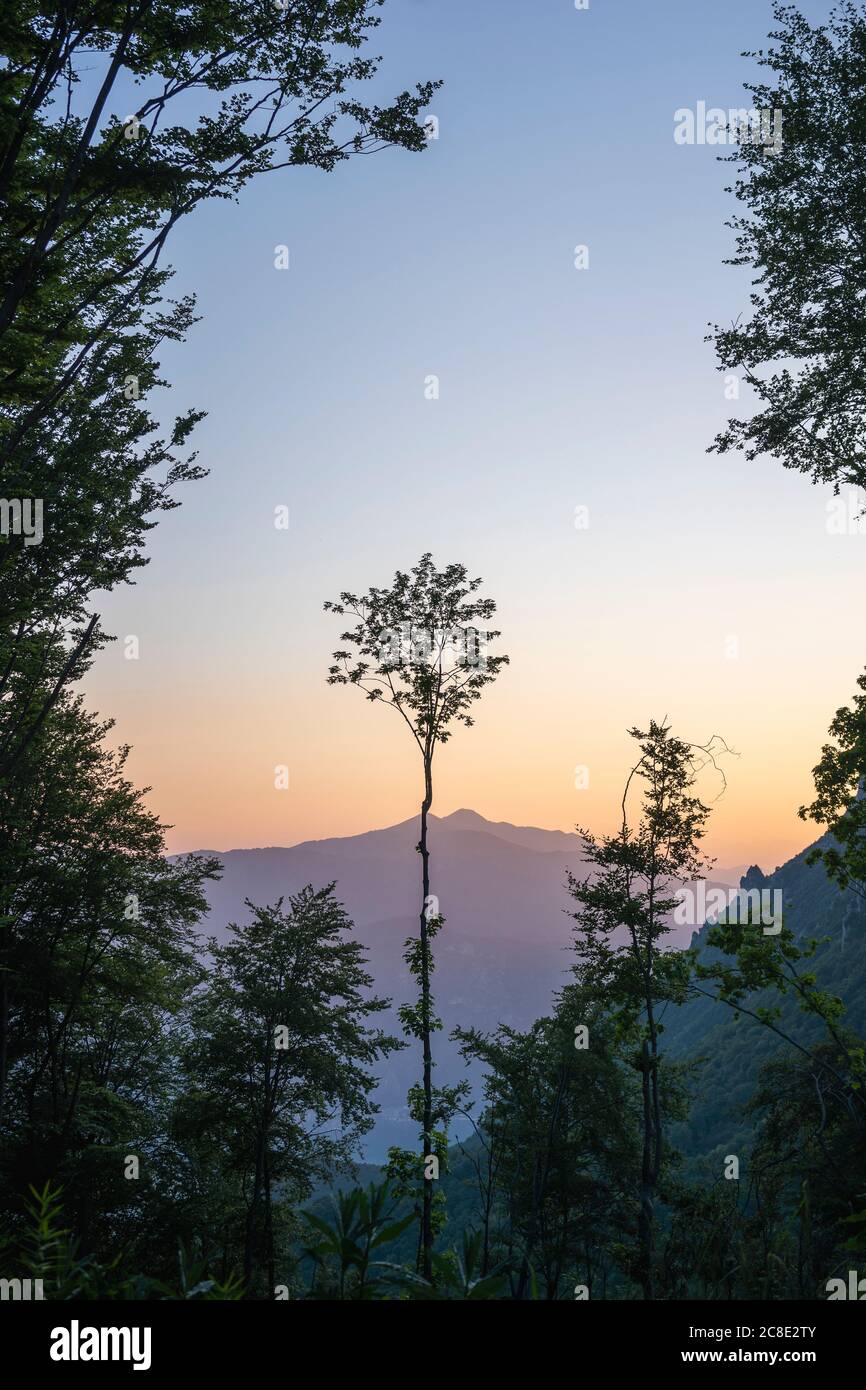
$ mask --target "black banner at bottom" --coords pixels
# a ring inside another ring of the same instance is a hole
[[[355,1310],[324,1303],[162,1302],[66,1303],[11,1301],[0,1303],[0,1332],[8,1359],[13,1354],[17,1367],[58,1377],[99,1375],[100,1370],[141,1375],[212,1372],[220,1376],[257,1374],[272,1362],[289,1372],[302,1356],[315,1355],[329,1367],[368,1368],[393,1349],[393,1339],[401,1334],[431,1337],[430,1352],[453,1371],[455,1352],[463,1368],[494,1369],[499,1351],[512,1355],[518,1344],[537,1355],[561,1348],[584,1365],[596,1356],[609,1371],[654,1368],[665,1374],[675,1367],[740,1366],[772,1369],[793,1366],[820,1372],[825,1382],[856,1365],[862,1350],[866,1309],[839,1307],[840,1302],[711,1303],[581,1302],[548,1306],[490,1303],[473,1311],[436,1304],[367,1303]],[[460,1343],[441,1342],[454,1331]],[[348,1312],[349,1321],[344,1338],[341,1325]]]

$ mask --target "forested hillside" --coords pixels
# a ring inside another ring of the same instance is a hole
[[[755,1092],[759,1069],[773,1056],[789,1054],[790,1045],[745,1014],[736,1019],[729,1007],[701,997],[668,1012],[665,1018],[665,1045],[673,1059],[701,1061],[694,1080],[692,1105],[688,1120],[675,1126],[674,1139],[691,1158],[718,1160],[720,1153],[741,1152],[754,1130],[754,1119],[745,1115],[745,1107]],[[784,896],[784,921],[800,946],[814,938],[818,943],[810,964],[821,986],[844,1001],[846,1023],[861,1036],[866,1035],[866,908],[856,893],[841,894],[820,864],[808,864],[809,848],[765,878],[764,885],[768,890],[780,889]],[[779,1026],[789,1038],[811,1045],[820,1037],[821,1024],[799,1008],[796,998],[788,996],[782,1003]],[[711,928],[705,927],[695,934],[692,946],[709,960],[719,955],[708,943]],[[748,1002],[752,1009],[771,1003],[769,993],[760,992]]]
[[[783,997],[774,1032],[750,1015],[774,1004],[773,991],[763,990],[744,998],[742,1014],[723,1003],[697,996],[682,1005],[669,1004],[663,1014],[663,1054],[683,1067],[684,1117],[671,1124],[670,1141],[680,1153],[683,1173],[690,1182],[713,1185],[724,1171],[726,1156],[740,1156],[743,1190],[749,1190],[747,1175],[767,1106],[759,1103],[768,1074],[763,1071],[774,1061],[784,1069],[796,1056],[795,1041],[810,1049],[821,1042],[822,1021],[800,1007],[796,997]],[[832,842],[827,836],[767,876],[752,868],[741,885],[784,893],[784,924],[802,949],[816,942],[809,964],[818,986],[845,1002],[844,1024],[861,1036],[866,1032],[866,908],[857,893],[841,894],[821,863],[808,862],[815,849],[826,849]],[[484,1227],[489,1165],[483,1135],[471,1134],[450,1148],[443,1190],[446,1217],[436,1245],[443,1251],[460,1249],[466,1239]],[[345,1176],[328,1194],[320,1191],[311,1209],[322,1219],[330,1215],[337,1192],[350,1189],[354,1181],[379,1183],[387,1176],[382,1168],[366,1164],[353,1177]],[[381,1259],[411,1263],[417,1238],[410,1228],[382,1246]],[[705,963],[725,960],[723,953],[709,943],[711,923],[695,932],[690,946]],[[627,1289],[612,1270],[610,1296],[623,1296]],[[503,1191],[497,1221],[507,1224]],[[675,1205],[664,1216],[668,1229],[675,1218]],[[397,1212],[409,1210],[405,1202],[395,1208]]]

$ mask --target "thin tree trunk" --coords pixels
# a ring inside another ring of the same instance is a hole
[[[429,854],[427,839],[427,819],[433,798],[431,760],[429,754],[425,759],[425,795],[421,808],[420,852],[422,859],[422,906],[420,918],[421,964],[421,1008],[423,1059],[423,1132],[424,1160],[432,1151],[432,1059],[430,1031],[430,954],[427,915],[430,891]],[[425,1279],[432,1280],[432,1248],[433,1242],[432,1225],[433,1179],[427,1177],[425,1164],[421,1232],[421,1272]]]
[[[538,1233],[539,1219],[546,1193],[555,1134],[567,1080],[565,1068],[560,1065],[557,1091],[548,1128],[546,1147],[542,1162],[537,1150],[533,1158],[532,1201],[529,1224],[516,1297],[518,1301],[525,1299],[529,1287],[531,1264]]]
[[[494,1188],[493,1158],[492,1149],[488,1149],[488,1168],[486,1192],[484,1193],[483,1222],[483,1243],[481,1273],[482,1278],[487,1276],[490,1266],[490,1230],[492,1215]],[[491,1146],[495,1141],[491,1133]]]
[[[539,1170],[540,1160],[537,1151],[533,1157],[533,1164],[531,1186],[531,1203],[529,1223],[526,1240],[522,1257],[519,1278],[515,1297],[515,1301],[523,1301],[526,1297],[530,1277],[531,1259],[534,1252],[539,1198]]]
[[[653,1128],[650,1077],[650,1056],[648,1039],[644,1039],[642,1054],[643,1135],[639,1222],[640,1278],[645,1300],[653,1300],[654,1294],[652,1269],[653,1253],[653,1202],[654,1192],[652,1150],[652,1138]]]
[[[265,1203],[266,1237],[266,1249],[269,1285],[269,1296],[273,1298],[276,1281],[275,1276],[275,1262],[271,1183],[269,1162],[266,1150],[264,1160],[264,1181]]]
[[[254,1260],[255,1230],[262,1180],[262,1141],[260,1138],[257,1149],[253,1189],[247,1214],[245,1236],[244,1261],[244,1272],[245,1294],[247,1298],[251,1297],[251,1286]]]
[[[643,1043],[642,1056],[643,1141],[639,1225],[640,1267],[642,1288],[645,1300],[653,1300],[655,1296],[653,1263],[654,1257],[654,1199],[662,1162],[662,1130],[658,1081],[658,1037],[653,1008],[653,980],[656,877],[654,871],[649,878],[649,922],[645,984],[645,1000],[648,1034]]]
[[[8,1037],[9,1015],[8,972],[5,966],[0,970],[0,1122],[2,1120],[5,1098],[8,1063]]]

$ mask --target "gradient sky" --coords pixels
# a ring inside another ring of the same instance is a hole
[[[469,805],[491,818],[558,828],[612,829],[630,752],[626,727],[666,715],[681,735],[699,742],[717,731],[737,750],[712,819],[711,845],[723,864],[756,861],[771,869],[810,839],[797,813],[833,709],[849,699],[866,652],[859,638],[866,568],[866,535],[827,534],[828,493],[771,461],[753,464],[704,452],[730,409],[749,411],[749,398],[728,404],[705,329],[747,308],[747,277],[721,263],[731,248],[729,170],[711,146],[679,147],[672,138],[677,107],[743,105],[744,49],[761,46],[771,25],[770,1],[592,0],[587,12],[567,0],[388,0],[376,46],[385,59],[375,93],[384,97],[428,76],[446,79],[432,107],[440,133],[422,156],[387,150],[325,174],[303,170],[269,175],[244,193],[241,204],[200,210],[171,243],[177,290],[196,290],[203,322],[162,360],[173,387],[167,409],[206,408],[195,442],[210,474],[151,535],[149,569],[101,604],[107,630],[140,638],[140,660],[125,660],[122,640],[102,652],[86,684],[90,701],[134,747],[130,768],[171,830],[170,849],[264,846],[361,831],[409,817],[420,799],[418,755],[394,714],[324,680],[341,624],[321,611],[323,599],[384,582],[429,548],[439,564],[463,561],[496,600],[510,666],[479,706],[476,728],[459,732],[438,755],[435,813]],[[290,246],[291,270],[273,268],[276,244]],[[289,790],[274,789],[274,765],[289,765]],[[574,270],[576,244],[590,246],[589,270]],[[274,529],[274,507],[290,507],[290,530]],[[590,788],[575,790],[575,765],[589,766]],[[574,507],[589,507],[590,529],[575,530]],[[424,399],[427,375],[440,377],[440,399]],[[810,18],[826,16],[827,4],[804,4]],[[725,656],[728,638],[739,639],[739,660]]]

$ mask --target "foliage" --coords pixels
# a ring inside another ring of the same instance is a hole
[[[828,730],[835,743],[824,744],[820,761],[813,771],[816,799],[810,806],[799,809],[801,818],[813,820],[826,827],[833,842],[816,847],[811,862],[822,862],[829,876],[843,892],[849,888],[862,899],[866,899],[866,759],[866,672],[857,677],[859,692],[853,696],[853,708],[845,705],[838,709]]]
[[[592,874],[581,880],[569,874],[569,890],[578,903],[574,971],[579,986],[594,999],[603,1000],[613,1010],[621,1037],[635,1047],[634,1064],[642,1079],[642,1152],[640,1192],[638,1275],[646,1298],[654,1298],[654,1205],[665,1159],[664,1124],[665,1097],[659,1041],[663,1028],[658,1012],[665,1006],[686,1000],[691,963],[688,953],[662,951],[661,944],[670,930],[669,918],[678,902],[675,890],[704,871],[706,864],[700,849],[709,809],[692,793],[699,772],[708,761],[715,763],[716,740],[698,748],[671,735],[669,727],[652,721],[648,731],[629,730],[641,753],[628,778],[622,804],[622,827],[616,835],[599,838],[586,831],[582,832],[583,851]],[[636,830],[628,822],[627,797],[634,778],[644,785],[641,814]]]
[[[471,707],[508,661],[508,656],[489,653],[487,648],[501,633],[486,626],[495,612],[494,600],[474,597],[483,580],[469,578],[463,565],[452,564],[439,572],[428,552],[409,573],[397,571],[390,589],[371,588],[364,596],[343,591],[338,602],[325,602],[325,610],[357,620],[340,637],[347,646],[335,652],[328,683],[357,685],[371,701],[386,703],[403,718],[426,762],[436,745],[450,739],[452,723],[472,724]]]
[[[481,1262],[482,1236],[480,1231],[465,1230],[463,1234],[461,1249],[435,1253],[433,1259],[433,1277],[429,1281],[405,1269],[398,1272],[398,1280],[409,1300],[456,1301],[485,1301],[501,1298],[507,1284],[502,1273],[480,1274]]]
[[[767,72],[766,80],[746,83],[755,110],[781,112],[781,128],[773,145],[745,140],[729,158],[740,166],[734,191],[744,211],[732,219],[737,248],[729,263],[752,268],[751,317],[712,332],[721,370],[740,370],[755,393],[759,407],[745,419],[731,419],[712,447],[720,453],[743,448],[750,459],[766,454],[822,483],[866,485],[866,449],[862,389],[866,343],[866,305],[862,294],[864,237],[866,233],[866,181],[861,153],[866,115],[866,10],[859,0],[841,0],[826,23],[812,25],[794,5],[776,2],[772,48],[749,55]]]
[[[5,1268],[22,1271],[23,1277],[41,1281],[44,1298],[50,1301],[157,1299],[170,1300],[232,1301],[242,1298],[242,1285],[235,1275],[224,1282],[208,1277],[202,1263],[190,1260],[182,1244],[178,1244],[176,1281],[172,1283],[138,1274],[124,1274],[119,1253],[107,1265],[92,1254],[81,1255],[78,1241],[63,1224],[63,1190],[47,1182],[42,1189],[30,1188],[30,1199],[25,1204],[25,1223],[14,1241],[8,1235],[0,1243]]]
[[[200,976],[194,927],[207,907],[202,885],[217,872],[208,858],[165,859],[164,829],[124,774],[126,749],[114,754],[104,746],[110,728],[85,713],[80,702],[63,697],[27,758],[28,782],[20,788],[0,846],[3,885],[0,912],[0,1106],[4,1137],[0,1175],[0,1211],[14,1209],[27,1186],[53,1180],[64,1185],[67,1211],[81,1234],[94,1242],[133,1231],[174,1163],[165,1135],[167,1109],[176,1077],[179,1019],[188,994]],[[138,1182],[124,1177],[127,1155],[136,1156],[142,1169]]]
[[[274,1207],[292,1206],[308,1197],[316,1180],[326,1179],[333,1167],[349,1162],[359,1138],[371,1126],[376,1107],[370,1096],[376,1082],[369,1068],[402,1044],[368,1023],[388,1002],[368,993],[372,980],[364,968],[363,946],[347,937],[352,925],[330,886],[315,891],[311,886],[270,908],[249,904],[250,922],[231,926],[228,944],[211,941],[212,968],[190,1004],[185,1060],[186,1078],[177,1120],[196,1160],[232,1177],[237,1195],[231,1241],[242,1250],[245,1284],[249,1293],[275,1289],[282,1254]]]
[[[408,1098],[410,1115],[420,1124],[421,1163],[419,1267],[426,1282],[433,1282],[433,1242],[443,1214],[435,1212],[434,1179],[427,1166],[429,1159],[442,1159],[448,1145],[444,1132],[464,1092],[433,1087],[432,1034],[442,1027],[435,1013],[430,980],[434,968],[431,943],[445,923],[437,898],[430,893],[428,817],[433,801],[433,762],[437,745],[449,741],[452,723],[472,726],[471,708],[509,659],[487,651],[500,632],[483,627],[495,614],[494,600],[475,598],[483,580],[469,578],[464,566],[453,563],[440,572],[427,552],[409,573],[397,571],[390,589],[371,588],[364,596],[343,591],[338,602],[326,601],[324,609],[356,620],[340,637],[347,646],[334,652],[327,682],[359,687],[370,701],[385,704],[397,712],[409,730],[422,758],[424,783],[418,849],[423,864],[419,936],[405,941],[404,959],[418,988],[418,1003],[401,1005],[400,1017],[405,1033],[422,1043],[422,1080],[420,1089],[413,1088]],[[415,1163],[408,1152],[393,1150],[388,1172],[406,1192]]]
[[[490,1037],[471,1029],[456,1031],[464,1058],[483,1062],[485,1109],[477,1131],[489,1161],[479,1178],[482,1275],[496,1263],[508,1271],[511,1296],[521,1301],[540,1288],[546,1300],[570,1297],[576,1280],[598,1293],[614,1261],[614,1247],[623,1229],[633,1227],[636,1207],[632,1195],[637,1173],[637,1099],[631,1075],[616,1052],[614,1030],[604,1010],[571,985],[561,995],[554,1014],[523,1033],[503,1025]],[[588,1025],[590,1047],[578,1049],[575,1030]]]
[[[4,59],[0,80],[0,450],[4,497],[34,500],[45,509],[41,544],[6,535],[0,544],[0,792],[62,690],[81,675],[105,638],[88,606],[94,594],[127,581],[145,561],[144,543],[160,512],[177,505],[177,486],[203,476],[187,443],[201,413],[187,408],[161,431],[151,398],[164,385],[158,358],[165,345],[184,340],[195,318],[193,297],[171,300],[164,253],[176,226],[211,200],[236,200],[249,181],[267,172],[302,167],[331,171],[344,160],[391,146],[419,152],[426,144],[419,116],[438,84],[422,83],[382,106],[361,101],[362,87],[376,75],[378,60],[363,51],[378,24],[382,0],[298,0],[290,5],[261,0],[195,0],[179,9],[163,0],[45,6],[13,0],[5,7],[0,35]]]
[[[389,1264],[371,1258],[380,1247],[396,1239],[415,1219],[414,1212],[397,1218],[386,1181],[379,1185],[371,1183],[367,1189],[355,1188],[337,1194],[335,1218],[331,1224],[311,1210],[303,1211],[303,1218],[310,1228],[315,1243],[304,1247],[304,1255],[314,1262],[313,1282],[308,1297],[365,1300],[381,1295],[382,1281]],[[330,1266],[337,1270],[336,1280],[332,1282],[328,1277]]]

